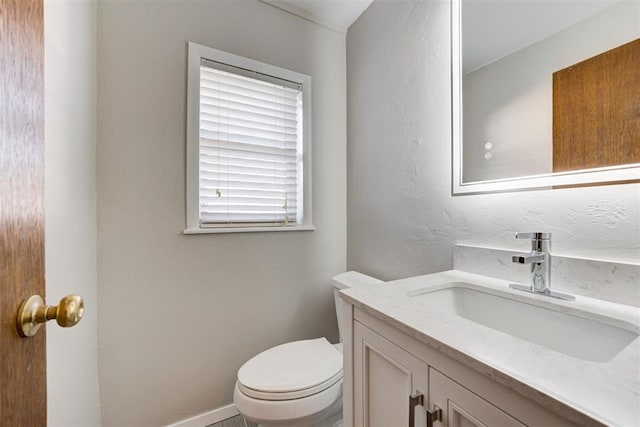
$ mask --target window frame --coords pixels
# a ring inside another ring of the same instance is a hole
[[[212,48],[189,41],[188,47],[186,140],[186,228],[182,233],[191,234],[280,231],[299,231],[314,230],[312,218],[312,192],[311,179],[312,175],[311,148],[311,76],[303,74],[251,59]],[[204,227],[200,225],[199,210],[200,134],[200,72],[201,58],[217,62],[298,83],[302,85],[302,130],[302,144],[303,148],[302,165],[302,217],[300,222],[294,225],[278,225],[240,226],[234,223],[228,226]]]

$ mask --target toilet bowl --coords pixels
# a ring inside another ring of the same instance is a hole
[[[343,365],[341,344],[331,344],[324,338],[290,342],[266,350],[250,359],[239,369],[234,391],[234,403],[239,412],[248,420],[262,427],[295,426],[300,427],[338,427],[342,425],[342,385]],[[357,286],[367,286],[381,281],[356,272],[346,272],[332,278],[340,336],[342,331],[340,323],[342,302],[338,295],[339,290]]]
[[[238,410],[250,421],[257,423],[261,426],[332,426],[341,419],[342,407],[342,353],[324,338],[319,339],[291,342],[269,349],[251,359],[240,368],[234,391],[234,402]]]

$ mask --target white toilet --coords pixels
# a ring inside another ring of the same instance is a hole
[[[286,343],[269,349],[253,357],[239,369],[234,392],[234,403],[241,414],[248,420],[262,427],[293,426],[333,427],[342,425],[342,379],[343,371],[342,344],[331,344],[324,338]],[[332,280],[340,337],[342,342],[341,307],[343,302],[338,295],[339,290],[360,286],[366,286],[382,281],[353,271],[336,275]]]

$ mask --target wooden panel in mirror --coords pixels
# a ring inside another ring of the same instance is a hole
[[[561,70],[553,74],[553,172],[559,172],[640,162],[640,38]]]

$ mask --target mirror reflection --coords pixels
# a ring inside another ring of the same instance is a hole
[[[640,2],[624,0],[566,0],[562,1],[528,0],[461,0],[462,65],[462,183],[537,175],[640,162]]]

